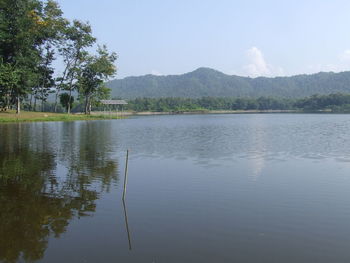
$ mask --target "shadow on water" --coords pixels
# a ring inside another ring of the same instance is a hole
[[[0,154],[0,262],[36,261],[43,258],[50,237],[60,237],[66,230],[71,221],[81,217],[92,216],[96,209],[96,202],[100,197],[101,193],[108,192],[111,185],[118,180],[118,162],[108,154],[108,129],[92,127],[87,123],[78,124],[72,123],[38,124],[32,125],[20,124],[1,126]]]

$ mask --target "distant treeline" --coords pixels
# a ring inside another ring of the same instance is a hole
[[[350,94],[346,94],[336,93],[338,94],[320,95],[315,95],[303,98],[293,99],[270,97],[248,98],[226,97],[214,97],[192,98],[139,98],[127,101],[128,105],[123,106],[124,110],[140,112],[144,111],[159,112],[176,112],[197,111],[220,110],[297,110],[307,112],[327,111],[330,112],[350,112]],[[78,100],[72,104],[72,112],[83,112],[85,105]],[[42,110],[48,112],[55,112],[55,103],[49,102],[45,102],[43,106]],[[117,107],[112,107],[104,106],[97,102],[92,108],[93,111],[101,111],[110,109],[116,109]],[[24,110],[34,110],[27,101],[23,105]],[[63,107],[57,107],[56,112],[64,112]]]
[[[223,98],[217,97],[189,98],[139,98],[128,101],[127,109],[135,111],[171,112],[195,111],[200,110],[292,110],[315,111],[326,110],[336,112],[350,112],[350,94],[338,94],[322,95],[315,95],[300,99],[273,98],[273,97],[246,98],[224,97]]]

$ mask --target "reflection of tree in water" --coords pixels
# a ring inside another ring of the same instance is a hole
[[[62,130],[69,133],[68,137],[65,133],[63,138],[69,142],[64,144],[65,149],[61,152],[65,156],[60,156],[69,168],[69,172],[73,180],[78,180],[82,183],[87,183],[89,184],[93,182],[99,181],[101,187],[100,191],[108,191],[112,180],[115,179],[117,167],[116,161],[111,159],[111,157],[107,154],[111,152],[111,144],[109,141],[111,129],[110,125],[107,123],[96,125],[96,123],[86,122],[78,126],[76,130],[77,123],[65,123],[66,128]]]
[[[99,198],[99,194],[104,191],[108,191],[111,183],[117,179],[117,163],[109,159],[105,151],[100,151],[100,147],[105,147],[105,143],[99,139],[98,144],[93,140],[87,140],[86,136],[92,135],[83,131],[72,136],[80,139],[76,144],[59,143],[57,139],[53,141],[44,141],[45,133],[40,134],[37,129],[35,131],[29,130],[30,125],[20,125],[1,127],[0,152],[0,261],[8,262],[17,262],[21,257],[27,261],[34,261],[42,258],[47,247],[49,236],[59,237],[65,232],[70,220],[76,217],[91,215],[96,209],[95,201]],[[59,164],[64,166],[68,172],[63,175],[57,173],[57,155],[61,155]],[[57,149],[63,149],[66,148],[58,154]]]

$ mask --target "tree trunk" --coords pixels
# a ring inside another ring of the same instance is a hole
[[[20,114],[20,98],[18,94],[17,98],[16,113],[16,114]]]
[[[72,66],[73,71],[70,77],[70,82],[68,88],[69,86],[69,98],[68,105],[68,109],[67,111],[69,115],[71,111],[71,95],[73,87],[73,81],[75,77],[75,73],[74,71],[78,63],[79,58],[80,54],[80,49],[78,49],[76,55],[73,65],[73,68]]]
[[[46,45],[46,53],[45,70],[46,68],[45,73],[42,80],[41,91],[41,101],[42,99],[41,106],[41,110],[43,113],[44,109],[44,100],[45,102],[44,95],[44,90],[47,88],[48,76],[47,70],[50,64],[50,50],[51,46],[49,42]]]
[[[42,86],[41,89],[41,112],[45,111],[44,110],[44,86]]]
[[[54,112],[57,112],[57,103],[59,91],[59,89],[57,89],[55,97]]]
[[[84,109],[86,116],[88,113],[88,109],[89,101],[89,97],[87,94],[85,97],[85,106],[84,104],[85,108],[84,106],[85,109]]]
[[[41,98],[40,97],[41,101],[41,106],[39,103],[39,111],[43,112],[43,105],[44,107],[43,102],[44,102],[43,97],[44,96],[43,93],[44,95],[43,86],[41,86],[41,88],[39,92],[40,92]]]
[[[29,109],[31,112],[32,108],[32,104],[33,94],[31,93],[30,100],[30,104]]]
[[[6,96],[5,111],[10,109],[10,95],[9,92]]]
[[[69,98],[67,108],[67,113],[70,114],[71,112],[71,95],[72,91],[70,88],[69,93]]]
[[[34,97],[34,111],[36,111],[36,100],[37,100],[35,96]]]

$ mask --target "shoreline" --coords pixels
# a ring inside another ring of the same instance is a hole
[[[200,114],[204,114],[202,115],[209,114],[244,114],[265,113],[298,113],[302,111],[298,110],[204,110],[202,111],[186,111],[166,112],[149,112],[151,111],[145,112],[125,112],[124,115],[131,116],[140,116],[159,115],[183,115]]]
[[[199,110],[197,111],[186,111],[164,112],[153,112],[149,111],[139,112],[132,111],[116,112],[106,112],[100,111],[92,112],[91,115],[87,115],[80,113],[74,113],[69,115],[65,113],[36,112],[32,112],[22,111],[18,116],[14,111],[6,112],[0,112],[0,124],[12,123],[29,122],[39,122],[62,121],[66,122],[69,121],[80,121],[101,120],[105,120],[122,119],[134,116],[144,116],[167,115],[200,115],[223,114],[267,114],[290,113],[294,113],[329,114],[346,114],[346,112],[333,112],[328,110],[312,111],[309,112],[300,110]]]
[[[141,116],[164,115],[198,115],[203,114],[201,115],[212,114],[251,114],[262,113],[260,114],[269,113],[303,113],[302,111],[298,110],[199,110],[197,111],[176,111],[162,112],[144,111],[140,112],[134,111],[124,111],[123,113],[119,112],[92,112],[92,115],[118,116],[126,117],[133,116]]]

